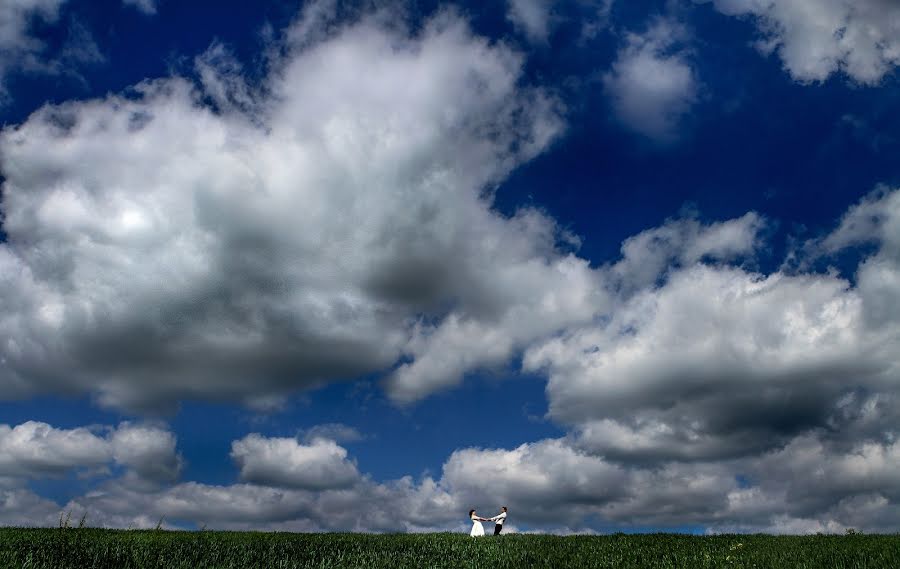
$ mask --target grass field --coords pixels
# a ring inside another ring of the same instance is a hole
[[[634,568],[752,568],[843,569],[900,568],[900,535],[848,535],[786,536],[746,535],[697,536],[670,534],[583,536],[511,535],[474,539],[462,534],[304,534],[205,531],[193,532],[143,530],[0,528],[0,568],[191,568],[402,568],[483,568],[574,567],[627,569]]]

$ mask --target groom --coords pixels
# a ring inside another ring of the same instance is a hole
[[[489,519],[495,523],[494,532],[495,536],[500,534],[503,528],[503,523],[505,522],[507,515],[507,507],[503,506],[501,509],[501,513]]]

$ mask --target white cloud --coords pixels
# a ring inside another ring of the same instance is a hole
[[[524,210],[510,220],[490,209],[490,190],[515,167],[546,148],[563,127],[555,101],[546,92],[521,85],[522,55],[476,36],[454,12],[442,12],[414,36],[370,14],[312,37],[301,33],[303,20],[294,25],[260,92],[246,86],[233,60],[216,48],[198,60],[203,93],[181,78],[144,82],[129,96],[47,106],[1,136],[6,242],[0,248],[3,315],[0,319],[0,384],[7,398],[48,391],[91,392],[105,405],[160,411],[183,397],[277,404],[277,397],[328,381],[389,369],[401,356],[441,361],[399,372],[391,385],[400,399],[413,399],[456,382],[470,368],[500,363],[517,347],[574,319],[589,318],[595,295],[587,262],[556,250],[556,224],[541,213]],[[493,332],[497,345],[469,355],[467,345],[442,355],[433,342],[459,324]],[[217,100],[218,113],[200,104],[204,96]]]
[[[867,244],[877,246],[877,252],[860,263],[856,276],[858,291],[865,301],[865,316],[870,326],[896,338],[897,326],[900,321],[900,191],[879,188],[849,210],[842,219],[838,228],[815,245],[824,254],[834,253],[850,247]],[[895,362],[893,372],[898,373],[898,366]]]
[[[528,371],[545,370],[549,376],[547,391],[551,418],[571,426],[578,446],[599,455],[628,462],[689,461],[746,457],[777,447],[811,429],[827,428],[846,441],[881,435],[893,417],[880,402],[876,407],[881,418],[862,421],[864,393],[888,402],[896,396],[900,371],[900,314],[895,309],[900,298],[899,192],[880,190],[850,210],[835,232],[808,248],[829,252],[860,242],[874,242],[878,250],[860,263],[855,284],[832,274],[774,272],[766,276],[717,261],[746,258],[759,246],[758,232],[763,222],[751,214],[740,219],[704,227],[690,220],[672,221],[625,241],[622,260],[604,270],[622,296],[609,312],[586,327],[569,327],[563,334],[527,348],[522,366]]]
[[[890,531],[900,518],[900,476],[898,468],[898,443],[855,443],[846,447],[825,442],[823,434],[807,434],[798,436],[781,449],[735,460],[690,462],[665,461],[646,465],[624,465],[586,454],[570,446],[566,440],[542,440],[512,449],[466,449],[455,452],[446,462],[440,483],[460,505],[485,506],[488,512],[500,505],[508,505],[515,522],[546,530],[589,529],[590,518],[606,524],[634,527],[666,527],[700,524],[714,531],[766,531],[776,533],[842,532],[850,526],[867,531]]]
[[[508,0],[507,11],[507,18],[533,42],[546,43],[550,32],[552,21],[552,11],[553,0]]]
[[[452,313],[438,325],[418,327],[407,349],[415,358],[413,362],[401,365],[388,381],[389,393],[398,401],[411,401],[458,382],[461,375],[468,369],[500,365],[508,361],[513,353],[550,334],[590,322],[599,314],[611,309],[611,290],[623,296],[652,285],[674,264],[688,265],[702,261],[731,261],[752,255],[759,244],[758,234],[765,224],[757,214],[750,213],[740,218],[705,226],[695,219],[671,220],[663,225],[627,239],[622,246],[623,260],[601,271],[590,269],[586,261],[572,255],[560,259],[548,267],[546,262],[532,263],[524,267],[494,268],[499,288],[506,291],[507,308],[493,323]],[[553,234],[553,228],[542,227],[542,233]],[[545,223],[544,218],[536,217],[535,222]],[[515,241],[510,239],[509,251]]]
[[[598,511],[604,505],[626,497],[629,474],[626,469],[574,449],[563,440],[549,439],[522,445],[514,449],[466,449],[455,451],[444,464],[440,485],[450,490],[457,501],[498,511],[501,506],[508,506],[511,518],[542,527],[555,527],[582,524],[585,516]],[[485,516],[489,512],[478,512]]]
[[[0,45],[5,50],[15,51],[19,49],[30,47],[36,40],[28,35],[29,19],[34,17],[43,18],[53,22],[58,16],[59,8],[66,0],[17,0],[12,2],[4,2],[0,7]]]
[[[409,477],[381,484],[364,481],[348,489],[312,491],[243,484],[220,486],[187,482],[150,492],[142,492],[118,481],[112,481],[86,495],[71,500],[63,508],[76,512],[86,512],[90,525],[114,527],[154,527],[162,518],[170,528],[192,523],[212,529],[246,529],[280,531],[359,531],[394,532],[444,529],[463,530],[466,514],[450,504],[448,496],[429,478],[415,484]]]
[[[0,98],[6,96],[3,80],[5,74],[12,69],[25,69],[42,67],[37,57],[44,47],[42,42],[30,34],[30,24],[32,19],[39,19],[49,22],[55,22],[59,16],[59,10],[66,0],[15,0],[0,3]]]
[[[133,425],[125,421],[115,428],[106,427],[59,429],[42,422],[29,421],[13,427],[0,423],[0,475],[17,479],[62,475],[73,470],[100,472],[113,462],[129,468],[134,481],[167,481],[177,477],[182,461],[175,449],[176,441],[172,433],[161,428],[145,425]]]
[[[117,427],[110,439],[113,457],[116,462],[130,468],[139,478],[156,481],[169,481],[177,478],[183,465],[183,460],[176,451],[176,438],[173,433],[158,427],[135,425],[125,422]]]
[[[603,83],[611,99],[612,109],[619,120],[628,128],[651,139],[662,142],[669,142],[678,137],[678,128],[682,119],[697,100],[699,87],[697,77],[689,61],[687,52],[678,46],[687,38],[687,32],[682,25],[672,19],[656,18],[643,34],[628,33],[610,70],[603,77]]]
[[[303,446],[293,439],[269,438],[254,433],[232,443],[232,454],[244,482],[230,485],[214,485],[195,482],[136,484],[132,473],[110,479],[60,506],[21,487],[21,477],[0,485],[0,524],[55,525],[61,510],[78,519],[84,514],[90,526],[153,527],[162,520],[171,528],[205,525],[210,528],[297,531],[467,531],[466,512],[473,507],[483,515],[492,515],[502,506],[509,507],[512,527],[552,533],[591,533],[598,523],[605,527],[671,527],[695,523],[711,531],[832,532],[854,527],[866,531],[887,531],[900,520],[900,440],[843,441],[824,428],[796,435],[779,448],[738,457],[683,461],[664,458],[644,464],[612,460],[581,449],[573,437],[540,440],[509,449],[460,448],[446,459],[440,477],[402,478],[378,483],[358,471],[344,449],[324,438]],[[897,407],[889,400],[880,408],[869,399],[860,401],[862,414],[849,419],[858,423]],[[138,448],[160,446],[143,444],[134,427],[124,424],[119,427]],[[86,429],[52,433],[57,439]],[[855,403],[845,399],[843,407],[854,407]],[[119,445],[109,442],[115,453]],[[57,442],[55,450],[67,448]]]
[[[873,318],[870,305],[898,292],[887,280],[877,289],[863,286],[869,266],[894,275],[899,261],[895,227],[900,216],[896,191],[879,190],[849,210],[835,231],[809,246],[823,254],[870,241],[877,249],[861,262],[856,286],[833,274],[775,273],[765,276],[730,264],[754,255],[764,223],[756,214],[705,225],[693,218],[671,220],[624,242],[622,261],[586,273],[610,295],[599,317],[527,348],[524,369],[547,369],[550,417],[572,428],[565,438],[530,442],[511,449],[459,449],[446,460],[440,477],[376,482],[364,475],[334,438],[356,436],[341,424],[309,429],[303,441],[250,435],[233,443],[233,456],[245,483],[227,486],[186,483],[134,485],[130,476],[109,482],[65,506],[77,512],[87,511],[94,524],[153,526],[162,516],[175,525],[194,522],[212,527],[303,530],[416,531],[430,529],[464,530],[466,510],[509,506],[516,522],[544,530],[583,531],[595,523],[629,526],[704,525],[712,531],[840,531],[847,526],[882,532],[900,520],[898,462],[898,326],[896,318]],[[60,431],[37,423],[4,430],[4,488],[16,492],[16,480],[79,467],[101,467],[113,458],[137,471],[149,461],[116,454],[115,434],[101,436],[89,430]],[[164,456],[175,466],[173,438],[160,430],[155,444],[141,444],[144,432],[123,423],[122,449],[144,448],[148,456]],[[39,512],[48,506],[32,495],[6,493]],[[68,457],[59,465],[46,457]],[[56,318],[51,306],[44,317]]]
[[[153,527],[163,518],[169,528],[191,523],[212,528],[305,531],[467,531],[466,511],[477,506],[483,515],[495,514],[507,499],[514,519],[543,528],[572,532],[566,524],[577,525],[584,532],[583,517],[597,511],[597,506],[621,498],[628,478],[625,470],[569,448],[560,440],[546,440],[509,450],[463,449],[453,454],[444,466],[444,475],[439,481],[426,476],[417,482],[409,476],[379,484],[362,475],[345,487],[301,488],[291,484],[268,485],[245,483],[221,486],[187,482],[156,488],[137,488],[126,480],[114,479],[64,505],[63,510],[86,515],[90,525],[120,527]],[[281,444],[284,439],[266,439],[253,434],[234,443],[237,447],[250,440]],[[293,448],[280,454],[290,462],[298,452]]]
[[[739,218],[705,225],[693,217],[668,220],[661,226],[646,230],[623,241],[621,248],[621,259],[609,267],[609,274],[622,296],[628,296],[637,291],[653,287],[667,272],[694,265],[701,261],[710,262],[733,262],[752,257],[761,245],[760,233],[765,226],[764,219],[752,212]]]
[[[495,315],[485,319],[481,315],[452,312],[437,325],[419,324],[405,350],[415,358],[411,363],[402,364],[389,379],[388,388],[390,394],[396,401],[409,402],[458,383],[463,373],[471,369],[504,365],[515,352],[537,339],[579,322],[588,322],[609,300],[597,275],[584,260],[570,255],[549,261],[533,258],[516,265],[486,269],[493,272],[492,294],[496,294]]]
[[[359,480],[360,475],[354,462],[347,458],[347,451],[332,440],[317,438],[305,445],[292,438],[269,438],[256,434],[250,434],[242,439],[232,442],[231,458],[239,465],[241,480],[257,484],[277,487],[320,490],[350,487]]]
[[[255,103],[253,93],[243,78],[243,67],[231,53],[225,45],[217,42],[212,45],[202,54],[195,58],[194,65],[205,94],[212,100],[219,109],[233,111],[257,111],[253,107]]]
[[[880,187],[848,210],[837,228],[818,243],[823,253],[834,253],[852,246],[868,243],[880,244],[880,258],[891,259],[900,259],[900,192],[884,187]]]
[[[318,439],[324,439],[336,442],[357,442],[365,439],[366,437],[353,427],[340,423],[327,423],[314,426],[302,432],[303,439],[307,444]]]
[[[758,450],[756,444],[778,444],[779,436],[822,424],[828,407],[847,389],[880,383],[894,356],[882,335],[869,332],[862,318],[863,300],[846,282],[832,277],[770,275],[765,277],[735,269],[697,265],[674,273],[662,288],[641,292],[621,307],[608,322],[568,333],[527,351],[524,366],[528,370],[547,369],[551,377],[547,388],[551,415],[567,424],[600,420],[586,429],[585,435],[605,452],[631,450],[639,453],[646,450],[640,441],[653,434],[659,453],[739,453]],[[608,438],[616,431],[623,435],[618,439]]]
[[[28,490],[19,488],[7,490],[0,487],[0,526],[24,527],[29,526],[51,526],[59,514],[59,507],[53,502],[39,496]]]
[[[95,468],[105,465],[110,459],[109,441],[85,428],[67,429],[56,429],[45,423],[29,421],[14,427],[0,423],[0,474],[16,476],[61,474],[75,467]]]
[[[708,462],[666,462],[643,466],[627,466],[582,452],[564,439],[545,439],[510,449],[462,449],[453,453],[444,464],[441,478],[401,479],[379,483],[362,476],[346,488],[317,490],[276,487],[245,483],[222,486],[188,482],[152,489],[136,488],[125,480],[114,479],[64,505],[63,510],[86,514],[91,525],[152,527],[162,518],[170,528],[187,524],[206,525],[211,528],[302,531],[467,531],[466,512],[473,507],[482,515],[492,515],[502,506],[509,506],[511,523],[534,531],[558,533],[591,533],[593,524],[617,527],[670,527],[691,524],[706,526],[710,531],[833,532],[853,527],[867,531],[886,531],[897,523],[900,511],[896,506],[900,482],[897,472],[897,443],[860,443],[843,449],[827,443],[818,435],[800,435],[784,448],[743,459]],[[20,491],[13,494],[45,521],[51,518],[51,508],[35,496]]]
[[[900,62],[900,5],[890,0],[714,0],[715,7],[724,14],[753,17],[763,37],[756,46],[764,53],[777,52],[786,70],[796,79],[804,82],[823,81],[834,73],[843,72],[859,83],[876,84]]]

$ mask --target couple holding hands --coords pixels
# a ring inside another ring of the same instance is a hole
[[[494,531],[494,535],[499,535],[507,516],[507,507],[503,506],[499,514],[490,518],[483,518],[476,515],[476,510],[474,509],[470,510],[469,516],[473,523],[472,528],[470,532],[470,536],[475,537],[485,535],[483,526],[481,522],[487,521],[491,521],[495,523]]]

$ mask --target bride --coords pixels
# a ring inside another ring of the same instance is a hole
[[[475,515],[476,511],[477,510],[473,509],[469,511],[469,516],[473,523],[472,528],[469,535],[473,537],[484,536],[484,530],[483,526],[481,522],[484,521],[488,521],[488,520]]]

